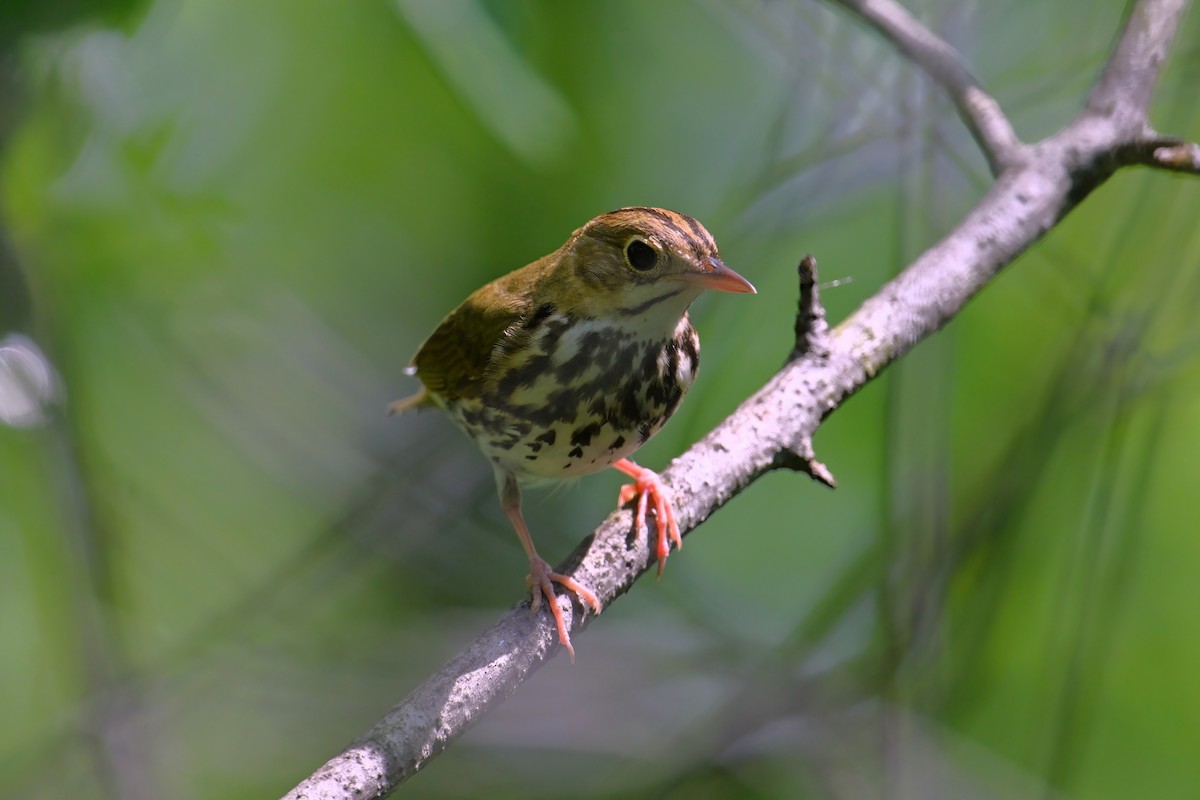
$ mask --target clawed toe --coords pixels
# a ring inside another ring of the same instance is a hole
[[[623,485],[618,496],[621,505],[627,504],[637,497],[638,501],[635,513],[635,531],[640,540],[648,537],[648,527],[646,521],[647,510],[653,505],[657,531],[656,552],[658,563],[657,575],[661,578],[672,542],[678,551],[682,546],[682,539],[674,512],[668,498],[668,491],[658,475],[651,470],[641,467],[626,459],[621,459],[612,465],[634,479],[635,483]]]
[[[530,561],[530,573],[526,579],[527,586],[531,589],[531,614],[539,611],[544,596],[547,605],[554,619],[560,642],[568,652],[571,661],[574,662],[575,656],[561,607],[557,602],[557,596],[553,584],[558,583],[578,598],[585,608],[590,608],[597,616],[601,613],[602,607],[595,593],[569,576],[553,571],[548,563],[536,557]]]

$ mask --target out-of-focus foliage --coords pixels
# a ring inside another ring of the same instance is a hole
[[[438,414],[386,419],[385,403],[414,389],[400,369],[441,315],[482,282],[551,250],[588,217],[622,204],[663,204],[698,216],[760,295],[704,297],[693,311],[704,345],[704,371],[680,413],[638,459],[661,467],[771,375],[789,349],[798,257],[814,252],[826,280],[853,278],[823,294],[834,323],[954,223],[987,185],[985,166],[953,115],[919,74],[846,16],[814,2],[257,2],[157,0],[120,28],[93,21],[1,36],[12,78],[0,156],[0,412],[0,795],[34,798],[252,798],[279,795],[351,739],[522,594],[523,554],[497,506],[487,464]],[[1195,575],[1200,568],[1196,489],[1200,465],[1200,182],[1146,171],[1121,173],[935,336],[831,416],[816,443],[841,485],[832,493],[795,474],[768,475],[702,527],[659,582],[645,581],[578,639],[578,664],[555,660],[412,784],[425,797],[1175,797],[1200,786]],[[963,51],[1027,139],[1050,133],[1076,113],[1123,17],[1119,0],[919,5],[916,10]],[[561,556],[611,508],[620,480],[614,473],[529,499],[526,512],[545,556]],[[1200,137],[1200,19],[1193,13],[1172,54],[1152,115],[1159,130]]]

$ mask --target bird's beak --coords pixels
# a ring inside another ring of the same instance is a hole
[[[699,269],[687,272],[684,277],[688,281],[704,289],[725,292],[756,293],[756,289],[750,282],[728,267],[720,260],[714,257],[709,257],[705,265]]]

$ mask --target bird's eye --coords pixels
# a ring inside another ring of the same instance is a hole
[[[625,247],[625,254],[628,264],[634,269],[640,272],[644,272],[653,268],[657,262],[658,255],[654,248],[642,239],[638,238],[631,238]]]

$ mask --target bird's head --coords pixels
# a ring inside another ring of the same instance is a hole
[[[677,320],[703,290],[755,293],[753,285],[722,263],[713,237],[698,221],[686,215],[660,208],[628,207],[597,216],[574,233],[558,253],[555,282],[572,295],[569,305],[590,317],[629,318],[662,317],[664,322]]]

